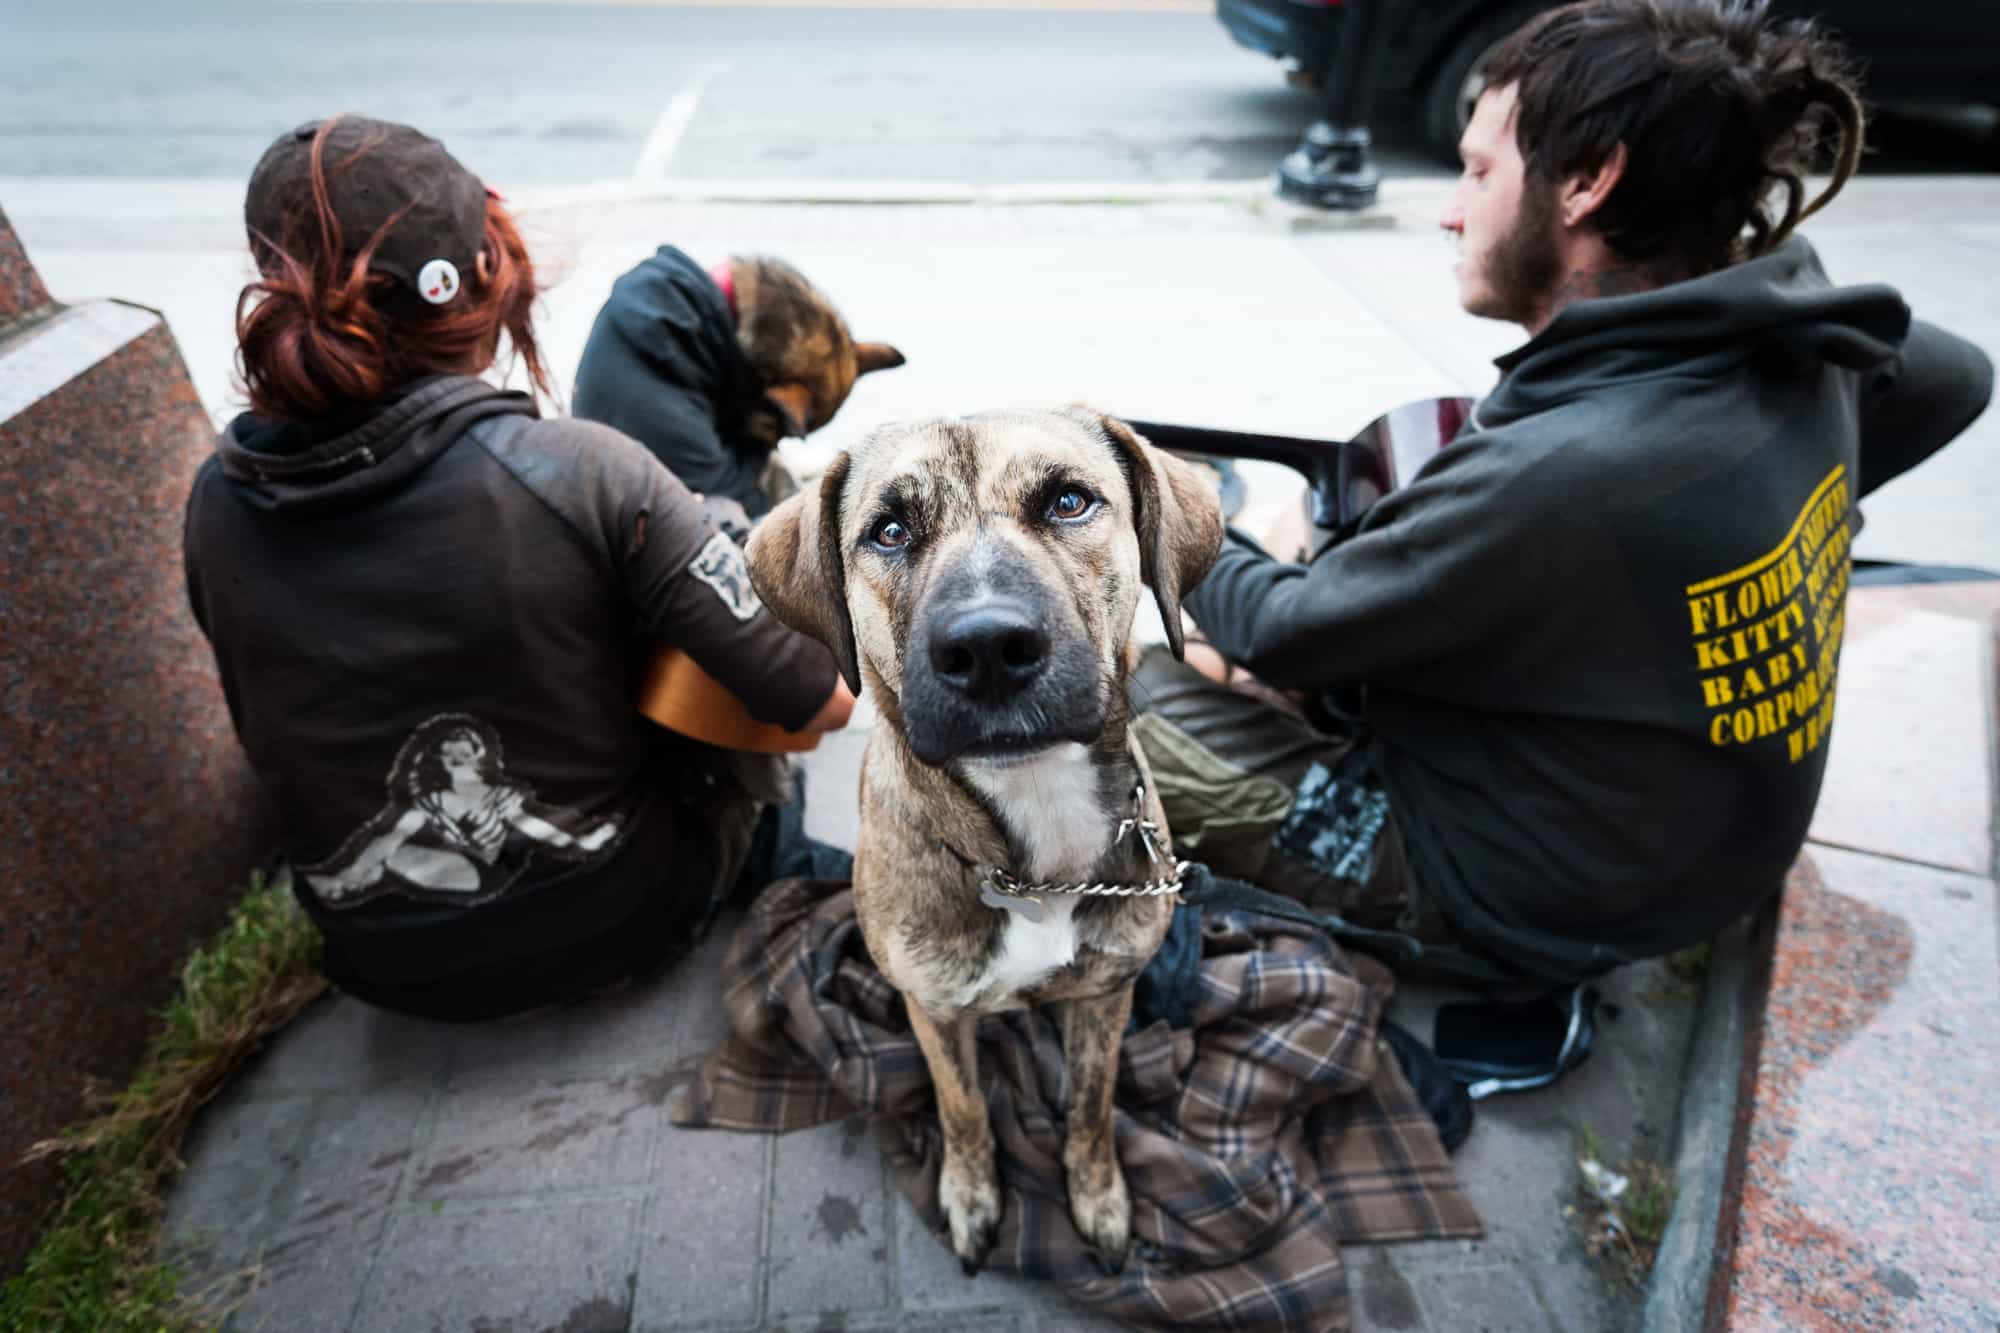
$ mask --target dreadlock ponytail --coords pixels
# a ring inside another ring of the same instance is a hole
[[[1776,183],[1784,192],[1785,206],[1772,224],[1762,208],[1753,223],[1747,253],[1762,254],[1784,241],[1798,225],[1824,208],[1838,194],[1858,168],[1864,140],[1865,115],[1853,75],[1840,48],[1810,24],[1792,23],[1762,30],[1755,43],[1749,71],[1760,85],[1763,112],[1760,125],[1766,181]],[[1811,203],[1804,203],[1804,174],[1826,159],[1829,142],[1834,145],[1829,183]]]
[[[1851,83],[1814,76],[1811,89],[1812,105],[1822,109],[1835,120],[1839,137],[1839,148],[1828,184],[1813,201],[1798,212],[1792,227],[1824,209],[1857,172],[1864,145],[1865,111],[1858,95]],[[1773,241],[1781,240],[1791,230],[1788,225]]]
[[[1771,251],[1834,198],[1856,171],[1863,148],[1865,119],[1849,57],[1833,37],[1808,20],[1772,21],[1768,0],[1578,0],[1533,18],[1495,53],[1487,67],[1488,86],[1517,88],[1516,137],[1530,178],[1547,183],[1594,172],[1622,148],[1626,169],[1590,220],[1610,247],[1625,259],[1692,275]],[[1831,156],[1833,172],[1826,187],[1808,203],[1806,180]]]

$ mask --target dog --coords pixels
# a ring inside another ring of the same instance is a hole
[[[1137,977],[1163,940],[1173,910],[1171,894],[1106,895],[1035,891],[1049,884],[1155,888],[1177,882],[1162,811],[1128,727],[1128,639],[1143,585],[1153,591],[1174,655],[1182,654],[1180,595],[1203,576],[1222,545],[1222,518],[1211,473],[1153,448],[1117,419],[1078,408],[886,425],[834,460],[816,484],[774,509],[752,534],[747,557],[755,590],[784,623],[827,644],[851,688],[873,692],[881,718],[864,754],[852,895],[870,957],[901,993],[935,1085],[944,1142],[939,1201],[964,1270],[975,1274],[995,1239],[1002,1208],[990,1125],[977,1083],[975,1029],[980,1016],[1029,1005],[1058,1003],[1070,1098],[1064,1158],[1072,1220],[1107,1271],[1122,1271],[1131,1243],[1130,1202],[1114,1150],[1111,1107],[1118,1052]]]
[[[735,339],[761,386],[763,398],[745,422],[746,433],[769,449],[786,437],[803,437],[831,422],[860,376],[906,364],[904,355],[889,343],[856,341],[833,303],[792,265],[772,256],[732,256],[710,272],[721,284],[737,317]]]
[[[593,326],[578,366],[572,410],[576,416],[609,424],[641,443],[707,503],[718,521],[739,540],[751,521],[794,488],[773,454],[781,438],[804,436],[826,425],[845,402],[860,376],[904,364],[903,354],[888,343],[856,341],[833,302],[789,263],[771,256],[734,256],[706,269],[676,247],[664,246],[617,279]]]

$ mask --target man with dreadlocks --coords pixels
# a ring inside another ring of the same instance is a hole
[[[1819,791],[1833,718],[1855,500],[1943,446],[1985,408],[1993,367],[1973,346],[1919,322],[1887,286],[1834,287],[1796,226],[1837,195],[1861,155],[1863,118],[1849,64],[1834,42],[1807,22],[1774,23],[1761,0],[1584,0],[1536,17],[1499,50],[1461,146],[1465,168],[1441,224],[1460,243],[1459,298],[1471,313],[1520,324],[1529,334],[1458,439],[1370,513],[1357,534],[1300,565],[1278,562],[1236,536],[1185,605],[1217,652],[1282,690],[1363,685],[1359,739],[1336,753],[1302,743],[1296,721],[1150,653],[1134,694],[1161,722],[1296,792],[1271,856],[1315,875],[1308,900],[1366,924],[1447,941],[1530,977],[1569,982],[1704,939],[1776,890],[1803,842]],[[1831,162],[1831,178],[1808,205],[1806,175]]]

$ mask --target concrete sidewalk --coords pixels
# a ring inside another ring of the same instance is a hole
[[[496,1028],[455,1028],[389,1016],[339,996],[320,1002],[201,1116],[168,1217],[172,1249],[194,1275],[193,1288],[242,1330],[562,1330],[567,1333],[808,1329],[1107,1330],[1120,1326],[1069,1304],[1055,1289],[990,1273],[969,1280],[890,1183],[870,1136],[858,1120],[777,1138],[675,1129],[666,1119],[670,1098],[722,1027],[715,985],[722,935],[668,979],[616,997]],[[1566,1211],[1575,1196],[1574,1144],[1581,1129],[1658,1160],[1668,1152],[1694,990],[1655,965],[1624,972],[1605,989],[1623,1015],[1601,1033],[1599,1053],[1555,1090],[1486,1105],[1456,1167],[1489,1227],[1487,1239],[1348,1251],[1356,1329],[1449,1331],[1463,1328],[1582,1333],[1630,1326],[1641,1296],[1592,1264]]]
[[[965,191],[962,204],[772,203],[739,186],[698,198],[684,184],[651,196],[622,190],[523,192],[514,203],[549,287],[541,326],[551,365],[566,389],[592,319],[615,277],[659,243],[674,242],[702,260],[760,248],[787,256],[835,296],[861,337],[889,339],[911,357],[908,367],[863,381],[838,420],[798,451],[808,466],[885,419],[1082,399],[1135,416],[1313,436],[1347,435],[1396,402],[1439,393],[1483,393],[1495,379],[1491,359],[1519,343],[1518,330],[1465,316],[1456,305],[1450,253],[1435,226],[1448,183],[1390,180],[1381,213],[1354,224],[1294,210],[1233,186],[1127,194],[1109,202],[1017,204],[994,192]],[[238,182],[0,180],[0,200],[58,300],[110,295],[164,311],[210,412],[223,421],[242,405],[232,386],[234,299],[248,275]],[[2000,177],[1863,178],[1807,229],[1837,281],[1893,283],[1921,316],[2000,350],[2000,308],[1989,299],[2000,252]],[[1952,450],[1869,501],[1857,556],[2000,567],[1991,514],[2000,513],[2000,414],[1989,414]],[[1254,524],[1294,481],[1283,469],[1251,467]]]
[[[1994,951],[1992,653],[2000,584],[1855,592],[1855,628],[1811,868],[1787,895],[1767,1023],[1760,988],[1737,991],[1701,988],[1656,962],[1606,979],[1606,1022],[1591,1060],[1553,1089],[1486,1102],[1454,1164],[1489,1229],[1485,1240],[1352,1249],[1347,1254],[1355,1329],[1596,1333],[1606,1330],[1989,1329],[2000,1306],[1979,1258],[2000,1242],[1985,1199],[1995,1141],[1978,1108],[1992,1105],[2000,982]],[[715,980],[726,931],[669,977],[622,994],[506,1025],[455,1027],[403,1019],[333,996],[285,1032],[199,1120],[167,1229],[202,1292],[242,1330],[562,1329],[567,1333],[813,1329],[1093,1330],[1116,1327],[1035,1284],[988,1273],[969,1281],[896,1191],[858,1120],[776,1139],[676,1129],[666,1104],[723,1028]],[[1683,1195],[1648,1296],[1584,1252],[1576,1151],[1587,1130],[1614,1164],[1636,1159],[1670,1165]],[[815,834],[848,841],[861,733],[841,734],[810,755]],[[1439,992],[1401,993],[1395,1016],[1424,1034]],[[1862,915],[1865,934],[1828,927],[1844,913]],[[1718,1025],[1762,1040],[1718,1041]]]
[[[280,1036],[199,1121],[168,1221],[174,1243],[241,1327],[295,1330],[934,1328],[1064,1330],[1106,1326],[1033,1285],[988,1275],[969,1282],[889,1187],[871,1142],[852,1124],[778,1139],[680,1131],[666,1124],[666,1102],[719,1030],[718,937],[668,979],[523,1023],[468,1029],[412,1022],[329,998]],[[1347,434],[1391,404],[1434,393],[1484,391],[1515,332],[1457,314],[1447,254],[1430,226],[1438,192],[1412,186],[1391,192],[1397,226],[1332,227],[1258,202],[1194,199],[1147,204],[842,206],[643,199],[518,201],[552,274],[544,336],[565,383],[610,280],[655,244],[671,240],[702,258],[757,248],[785,254],[837,296],[860,336],[896,341],[910,366],[863,382],[838,422],[796,453],[806,467],[884,418],[1081,398],[1128,414],[1302,434]],[[1601,1331],[1636,1323],[1641,1296],[1586,1257],[1573,1217],[1576,1136],[1589,1128],[1612,1159],[1672,1160],[1697,992],[1658,964],[1626,969],[1604,987],[1617,1012],[1591,1061],[1553,1090],[1489,1103],[1456,1163],[1491,1232],[1485,1241],[1351,1253],[1357,1328]],[[0,181],[4,204],[59,298],[112,294],[164,308],[212,412],[228,415],[229,314],[243,271],[234,188],[135,191]],[[1837,277],[1898,283],[1921,313],[2000,351],[2000,317],[1965,278],[2000,259],[2000,181],[1863,182],[1811,232]],[[1859,554],[2000,567],[2000,421],[1990,417],[1946,454],[1869,503]],[[870,714],[809,757],[816,834],[852,846],[855,773]],[[1860,669],[1843,685],[1841,736],[1898,725],[1869,719],[1902,695],[1893,670]],[[1837,744],[1820,839],[1866,849],[1839,776],[1860,792],[1875,772]],[[1251,467],[1250,527],[1262,525],[1297,491],[1291,473]],[[1918,711],[1941,728],[1984,728],[1984,706],[1939,690]],[[1921,806],[1947,777],[1919,766],[1901,788]],[[1436,997],[1409,994],[1398,1007],[1420,1034]]]

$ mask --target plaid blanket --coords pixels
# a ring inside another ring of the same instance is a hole
[[[1344,1330],[1349,1326],[1341,1244],[1480,1235],[1479,1218],[1457,1185],[1434,1128],[1375,1031],[1391,990],[1388,972],[1308,927],[1236,911],[1203,921],[1185,904],[1174,934],[1187,942],[1188,1028],[1155,1019],[1124,1037],[1116,1096],[1116,1145],[1133,1204],[1134,1257],[1120,1276],[1103,1275],[1069,1219],[1062,1156],[1065,1093],[1059,1033],[1052,1013],[1027,1010],[990,1017],[979,1026],[979,1071],[995,1133],[1005,1212],[988,1267],[1052,1281],[1083,1305],[1135,1324],[1241,1330]],[[723,963],[730,1032],[686,1090],[673,1116],[678,1124],[779,1132],[866,1113],[902,1187],[941,1243],[945,1226],[934,1197],[943,1147],[927,1070],[897,992],[868,960],[845,881],[787,880],[771,887],[755,903]]]

